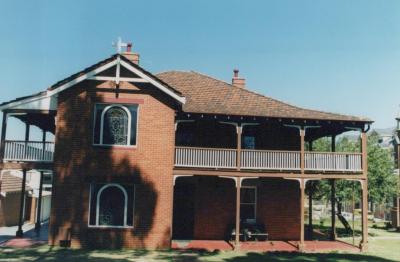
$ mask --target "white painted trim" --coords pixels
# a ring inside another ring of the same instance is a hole
[[[176,120],[175,123],[175,131],[177,131],[178,125],[180,123],[192,123],[196,121],[194,120]]]
[[[303,178],[289,178],[285,177],[284,179],[289,180],[294,180],[299,182],[300,188],[303,188],[303,185],[305,189],[305,182]]]
[[[123,77],[119,77],[120,82],[121,81],[128,82],[148,83],[149,81],[146,80],[141,78],[135,78]],[[115,81],[116,83],[116,77],[102,76],[94,76],[87,79],[89,80],[106,81]]]
[[[183,104],[185,104],[186,100],[186,98],[184,97],[182,97],[176,94],[166,87],[157,81],[148,76],[139,70],[132,66],[126,62],[122,60],[121,59],[121,64],[129,70],[131,71],[142,78],[148,81],[155,86],[178,101]]]
[[[63,91],[85,80],[90,79],[97,74],[110,68],[113,66],[118,64],[118,59],[120,59],[120,55],[112,61],[74,79],[52,90],[48,90],[45,94],[41,94],[36,96],[9,103],[0,107],[0,111],[7,109],[11,109],[21,105],[43,99],[47,99],[51,100],[50,98]],[[148,76],[139,70],[130,65],[121,59],[120,64],[127,68],[129,70],[141,77],[144,80],[140,80],[133,78],[119,78],[120,81],[130,80],[139,81],[146,81],[152,84],[184,105],[187,99],[176,94],[166,87],[157,81]],[[56,108],[47,109],[48,110],[56,110]],[[49,104],[55,104],[50,102]]]
[[[224,124],[231,125],[235,127],[236,128],[236,132],[237,134],[241,134],[242,132],[242,126],[240,126],[240,124],[236,122],[231,122],[219,121],[219,123]]]
[[[119,84],[120,80],[120,62],[121,60],[119,55],[117,58],[116,72],[115,81],[117,85]]]
[[[235,184],[235,187],[238,187],[237,178],[237,177],[223,176],[219,176],[217,177],[229,179],[233,179]]]
[[[259,177],[240,177],[240,186],[242,186],[243,181],[246,179],[259,179]]]
[[[124,219],[122,228],[127,226],[127,216],[128,212],[127,211],[128,200],[128,196],[126,191],[125,188],[118,184],[114,183],[109,183],[111,184],[107,184],[100,188],[101,189],[97,192],[96,201],[96,225],[94,226],[109,227],[119,227],[117,226],[109,225],[105,226],[99,225],[99,217],[100,199],[101,195],[104,190],[110,187],[116,187],[120,189],[123,192],[124,196]]]
[[[122,109],[127,113],[128,117],[128,127],[127,140],[127,144],[125,145],[120,145],[123,146],[135,146],[130,144],[131,128],[131,114],[129,110],[124,106],[119,104],[111,104],[107,106],[102,110],[100,122],[100,145],[110,145],[114,146],[114,144],[103,144],[103,139],[104,117],[106,112],[114,107],[118,107]]]
[[[182,177],[191,177],[194,175],[174,175],[173,178],[173,186],[175,186],[177,178]]]
[[[45,94],[41,94],[37,96],[31,97],[25,99],[10,103],[0,107],[0,110],[9,109],[24,104],[34,101],[42,99],[49,98],[70,87],[79,83],[105,70],[113,66],[117,63],[116,59],[102,66],[76,78],[52,90],[48,90]]]
[[[114,60],[104,65],[85,74],[68,82],[61,86],[47,92],[47,96],[51,96],[65,90],[66,89],[83,81],[99,73],[108,69],[117,64],[117,59]]]
[[[344,179],[350,181],[355,181],[360,182],[361,189],[364,189],[364,184],[362,179]]]

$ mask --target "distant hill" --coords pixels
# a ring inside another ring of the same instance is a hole
[[[374,129],[372,130],[375,131],[381,136],[391,136],[393,135],[396,128],[397,127],[388,127],[390,128]]]

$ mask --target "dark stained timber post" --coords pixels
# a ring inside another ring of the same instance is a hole
[[[1,134],[0,152],[0,160],[3,160],[5,151],[5,142],[6,136],[7,124],[7,120],[8,116],[6,112],[4,112],[3,115],[2,123]]]
[[[236,211],[235,236],[235,249],[238,248],[239,248],[240,226],[240,205],[241,181],[240,177],[237,177],[235,183],[236,181]]]
[[[46,158],[46,130],[42,130],[42,160],[44,161]]]
[[[304,235],[304,207],[305,189],[305,180],[303,179],[299,179],[300,187],[300,223],[301,227],[300,236],[300,242],[298,248],[300,252],[303,252],[305,248]]]
[[[367,176],[368,174],[367,151],[367,135],[365,131],[364,130],[361,134],[361,141],[362,161],[363,175],[365,179],[361,180],[362,194],[362,240],[360,244],[360,248],[362,252],[367,251],[368,247],[368,180]]]
[[[305,167],[305,134],[305,129],[302,127],[300,130],[300,150],[301,148],[300,157],[300,164],[301,174],[304,175]]]
[[[236,158],[237,166],[237,170],[240,170],[241,168],[241,142],[242,130],[242,126],[238,126],[240,125],[236,126],[237,132],[237,160]]]
[[[25,126],[25,146],[24,150],[25,150],[24,154],[25,160],[28,156],[28,144],[30,133],[30,125],[27,121],[25,124],[26,128]]]
[[[40,173],[40,177],[39,194],[38,199],[37,212],[37,216],[35,225],[35,229],[38,234],[40,232],[41,224],[41,213],[42,199],[43,183],[43,179],[44,173],[42,170]]]
[[[23,235],[22,224],[23,226],[24,219],[23,214],[24,216],[25,195],[25,191],[26,177],[26,169],[23,169],[23,175],[21,189],[20,207],[19,216],[18,231],[17,229],[16,236],[18,237],[22,237]]]
[[[331,182],[331,233],[330,238],[332,241],[336,240],[336,229],[335,204],[335,194],[336,196],[335,189],[335,180],[333,179],[329,182]]]
[[[312,216],[313,214],[312,209],[313,187],[313,183],[314,182],[310,181],[309,194],[308,199],[309,197],[309,206],[308,215],[309,213],[308,220],[308,234],[311,241],[313,238],[313,227]]]

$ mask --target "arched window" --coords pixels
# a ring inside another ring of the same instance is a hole
[[[104,109],[102,116],[101,122],[102,126],[102,133],[101,142],[102,144],[117,145],[127,145],[129,136],[130,136],[129,132],[130,120],[130,112],[123,106],[116,105],[114,106],[110,106]]]
[[[90,187],[89,216],[89,226],[100,227],[133,227],[134,197],[134,185],[132,184],[125,185],[113,183],[107,184],[100,184],[92,183]]]
[[[111,105],[103,104],[96,104],[95,110],[94,127],[94,144],[99,145],[136,145],[137,119],[137,113],[138,105],[129,105],[115,104]]]

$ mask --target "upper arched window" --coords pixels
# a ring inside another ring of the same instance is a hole
[[[102,131],[101,142],[102,144],[119,145],[128,145],[129,130],[130,112],[126,108],[119,106],[111,106],[105,109],[102,114],[101,125],[102,123]]]
[[[116,105],[96,104],[95,117],[94,144],[103,145],[136,145],[137,105]]]

